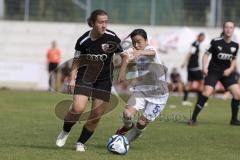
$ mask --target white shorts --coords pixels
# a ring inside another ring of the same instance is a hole
[[[132,106],[138,111],[143,110],[143,116],[150,121],[154,121],[157,118],[164,108],[166,103],[167,103],[168,97],[169,94],[162,95],[158,97],[147,97],[141,92],[134,92],[132,96],[129,99],[127,103],[128,106]]]

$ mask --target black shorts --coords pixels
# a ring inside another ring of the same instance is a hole
[[[111,93],[112,82],[110,78],[108,79],[95,80],[94,82],[88,82],[84,81],[82,77],[77,77],[76,82],[76,84],[74,90],[74,95],[78,94],[83,95],[94,98],[100,99],[106,102],[109,102],[110,97]]]
[[[203,74],[201,70],[198,70],[194,71],[188,70],[188,81],[196,81],[203,80]]]
[[[234,84],[237,84],[238,77],[236,73],[235,72],[230,74],[228,77],[223,76],[223,74],[224,73],[220,72],[209,71],[208,75],[205,78],[205,80],[204,84],[207,85],[212,86],[214,89],[216,84],[219,80],[222,83],[225,89],[228,89],[228,87]]]
[[[53,71],[58,67],[58,63],[49,63],[48,65],[48,69],[49,73]]]

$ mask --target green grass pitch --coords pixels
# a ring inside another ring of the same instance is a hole
[[[131,144],[128,154],[124,156],[115,155],[108,153],[105,146],[108,139],[121,124],[120,116],[123,109],[121,103],[116,109],[104,116],[92,138],[87,143],[87,150],[83,153],[79,153],[75,152],[74,144],[80,133],[82,124],[78,124],[74,127],[66,144],[63,148],[56,148],[55,143],[56,137],[61,129],[62,125],[62,121],[56,118],[54,111],[55,104],[64,99],[71,99],[71,97],[56,93],[40,92],[14,91],[0,91],[0,160],[61,160],[65,159],[76,160],[147,160],[234,160],[240,160],[240,127],[229,126],[230,114],[230,100],[222,100],[211,98],[207,106],[200,115],[198,125],[193,127],[186,126],[186,122],[189,117],[193,107],[182,107],[180,97],[170,97],[168,103],[161,117],[157,119],[154,123],[150,124],[141,138]],[[195,103],[196,99],[192,97],[191,101]]]

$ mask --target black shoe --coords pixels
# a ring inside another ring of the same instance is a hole
[[[240,121],[238,120],[233,120],[235,121],[231,120],[230,123],[230,125],[240,126]]]
[[[197,122],[193,120],[190,120],[186,123],[190,126],[194,126],[198,123]]]

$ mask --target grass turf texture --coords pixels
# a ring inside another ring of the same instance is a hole
[[[115,155],[108,153],[105,146],[108,139],[121,124],[120,117],[122,109],[121,104],[113,111],[103,117],[94,135],[87,143],[87,148],[86,152],[82,153],[75,152],[74,144],[80,133],[82,124],[78,124],[74,127],[66,144],[63,148],[57,148],[55,145],[56,138],[62,127],[62,121],[56,118],[54,111],[55,104],[64,99],[72,99],[62,94],[43,92],[9,91],[0,91],[0,159],[9,160],[17,159],[20,160],[54,160],[65,159],[78,160],[83,159],[106,160],[122,160],[126,159],[131,160],[154,160],[210,160],[214,159],[223,160],[240,160],[239,146],[240,142],[240,127],[229,126],[230,114],[230,100],[210,99],[208,105],[201,113],[199,119],[199,125],[192,127],[186,125],[186,119],[189,118],[189,114],[193,107],[185,107],[181,106],[181,97],[170,97],[168,104],[163,113],[163,116],[159,118],[147,128],[143,136],[135,142],[131,144],[128,154],[124,156]],[[194,99],[189,99],[193,102],[197,101]],[[169,105],[176,105],[176,107],[173,106],[169,107]]]

